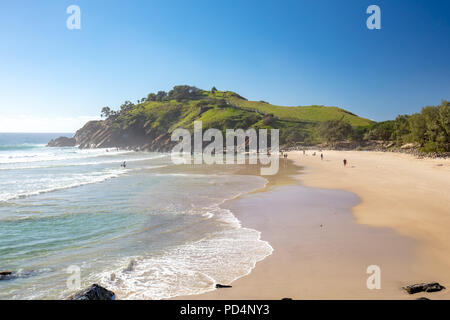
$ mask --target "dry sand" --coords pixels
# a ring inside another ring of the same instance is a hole
[[[311,150],[305,155],[299,152],[289,152],[289,158],[305,169],[297,175],[302,183],[287,183],[283,177],[283,166],[288,166],[281,161],[282,170],[279,176],[270,178],[273,187],[265,191],[247,195],[226,204],[242,222],[243,226],[261,230],[263,240],[267,240],[274,248],[273,254],[257,264],[250,274],[233,282],[233,288],[216,290],[205,294],[180,298],[189,299],[279,299],[286,297],[297,299],[413,299],[424,296],[434,299],[450,299],[450,293],[450,161],[439,159],[419,159],[403,154],[348,151],[324,151],[324,161],[320,160],[320,151],[314,157]],[[424,281],[438,281],[449,289],[436,293],[409,295],[402,290],[401,286]],[[369,290],[365,283],[369,276],[365,271],[370,264],[381,267],[381,289]],[[345,157],[349,162],[345,168],[342,161]]]
[[[390,227],[400,234],[416,240],[418,258],[427,269],[421,271],[430,274],[430,278],[444,282],[450,287],[450,159],[419,159],[411,155],[395,153],[352,151],[325,151],[324,160],[320,161],[320,151],[315,156],[311,156],[312,152],[308,152],[309,156],[303,156],[300,152],[291,154],[296,158],[296,162],[306,166],[307,170],[305,175],[301,178],[304,184],[310,186],[347,190],[355,193],[361,198],[362,202],[352,209],[358,223],[379,227]],[[344,157],[350,162],[344,169],[343,164]],[[443,295],[450,297],[448,293]]]

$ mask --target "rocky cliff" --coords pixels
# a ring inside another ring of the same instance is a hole
[[[49,147],[73,147],[77,145],[76,140],[75,138],[62,137],[58,137],[60,138],[53,139],[46,145]]]
[[[134,150],[165,151],[169,150],[173,144],[170,140],[170,133],[160,134],[148,129],[146,125],[136,124],[125,129],[115,125],[112,121],[106,120],[104,121],[90,121],[75,133],[74,138],[79,148],[117,148]]]

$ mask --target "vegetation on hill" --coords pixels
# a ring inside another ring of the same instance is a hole
[[[240,128],[244,129],[255,128],[280,129],[280,145],[313,145],[323,143],[333,144],[345,140],[363,144],[368,141],[375,140],[390,141],[396,144],[415,143],[425,152],[449,152],[449,129],[450,105],[446,100],[440,106],[424,108],[420,114],[398,116],[396,120],[377,123],[358,116],[341,108],[321,106],[285,107],[273,105],[263,101],[249,101],[238,94],[230,91],[219,91],[214,87],[210,90],[202,90],[192,86],[180,85],[167,92],[163,91],[152,93],[134,103],[127,101],[121,105],[119,110],[115,111],[105,106],[101,113],[106,119],[103,124],[126,133],[131,133],[135,136],[160,137],[170,135],[172,131],[178,128],[193,129],[193,121],[203,121],[203,129],[216,128],[225,132],[226,129]]]
[[[410,115],[400,115],[394,120],[376,123],[370,126],[364,136],[365,140],[377,140],[392,141],[399,145],[407,143],[415,143],[419,145],[421,151],[426,152],[434,152],[439,153],[450,152],[450,102],[444,100],[439,106],[429,106],[422,108],[421,112]]]
[[[255,128],[280,129],[280,144],[300,144],[310,145],[320,143],[319,124],[328,120],[337,120],[344,121],[353,127],[367,127],[375,122],[357,116],[340,108],[320,106],[292,107],[275,106],[263,101],[249,101],[238,94],[230,91],[219,91],[214,87],[210,90],[202,90],[191,86],[183,85],[174,87],[170,92],[161,91],[149,94],[135,103],[127,101],[121,105],[118,111],[111,110],[108,106],[102,109],[101,114],[108,124],[122,130],[141,127],[148,133],[153,132],[152,136],[170,133],[177,128],[193,129],[193,121],[198,120],[203,121],[203,129],[214,128],[222,130],[233,128]]]

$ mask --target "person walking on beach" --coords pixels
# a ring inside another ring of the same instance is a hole
[[[321,156],[321,160],[323,160],[323,154],[321,152],[320,158]]]
[[[303,155],[305,155],[305,150],[303,148]]]
[[[344,166],[348,165],[347,164],[347,160],[345,158],[343,161]]]

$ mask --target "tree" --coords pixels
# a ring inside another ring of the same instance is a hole
[[[213,93],[217,92],[217,89],[214,85],[211,90],[211,93],[215,94]]]
[[[135,105],[130,101],[126,101],[120,106],[120,110],[123,111],[128,111],[132,109]]]
[[[107,107],[103,107],[101,111],[101,117],[109,118],[109,117],[111,114],[111,110],[110,108],[106,106]]]
[[[450,136],[450,102],[445,100],[443,100],[439,109],[439,116],[438,118],[442,128],[443,128],[443,132],[444,134],[447,138],[447,142],[449,142]]]
[[[304,140],[304,135],[300,132],[296,130],[290,130],[285,134],[284,141],[284,142],[288,144],[293,145]]]
[[[417,142],[424,145],[425,141],[426,125],[424,117],[420,114],[418,113],[414,113],[416,114],[411,115],[408,122],[409,127],[410,131],[410,139],[415,142]]]
[[[411,132],[409,122],[410,116],[408,115],[400,115],[395,119],[394,126],[394,131],[392,135],[392,138],[397,140],[398,143],[403,143],[407,141],[409,136]]]
[[[156,94],[152,93],[150,93],[147,95],[147,99],[145,99],[149,102],[152,101],[156,101]]]
[[[155,99],[160,102],[165,100],[167,97],[167,92],[163,91],[158,91],[158,93],[156,95]]]
[[[319,129],[319,133],[322,139],[328,142],[334,143],[335,142],[344,140],[351,136],[352,132],[352,128],[350,124],[342,120],[328,120],[321,123]]]
[[[367,140],[380,140],[387,141],[391,140],[395,138],[395,132],[396,122],[394,121],[383,121],[372,125],[364,137]]]
[[[197,88],[192,86],[184,85],[180,85],[178,86],[174,86],[172,90],[169,92],[168,97],[170,99],[175,99],[178,101],[186,100],[190,99],[194,99],[198,98],[201,94],[201,90]]]
[[[439,106],[430,106],[423,108],[421,114],[424,119],[426,127],[425,136],[425,144],[422,149],[427,152],[448,152],[450,148],[450,139],[449,135],[450,129],[450,106],[449,102],[444,100]]]
[[[276,119],[274,115],[272,114],[266,114],[268,115],[264,116],[263,120],[263,124],[267,126],[268,125],[269,125],[273,124]]]

